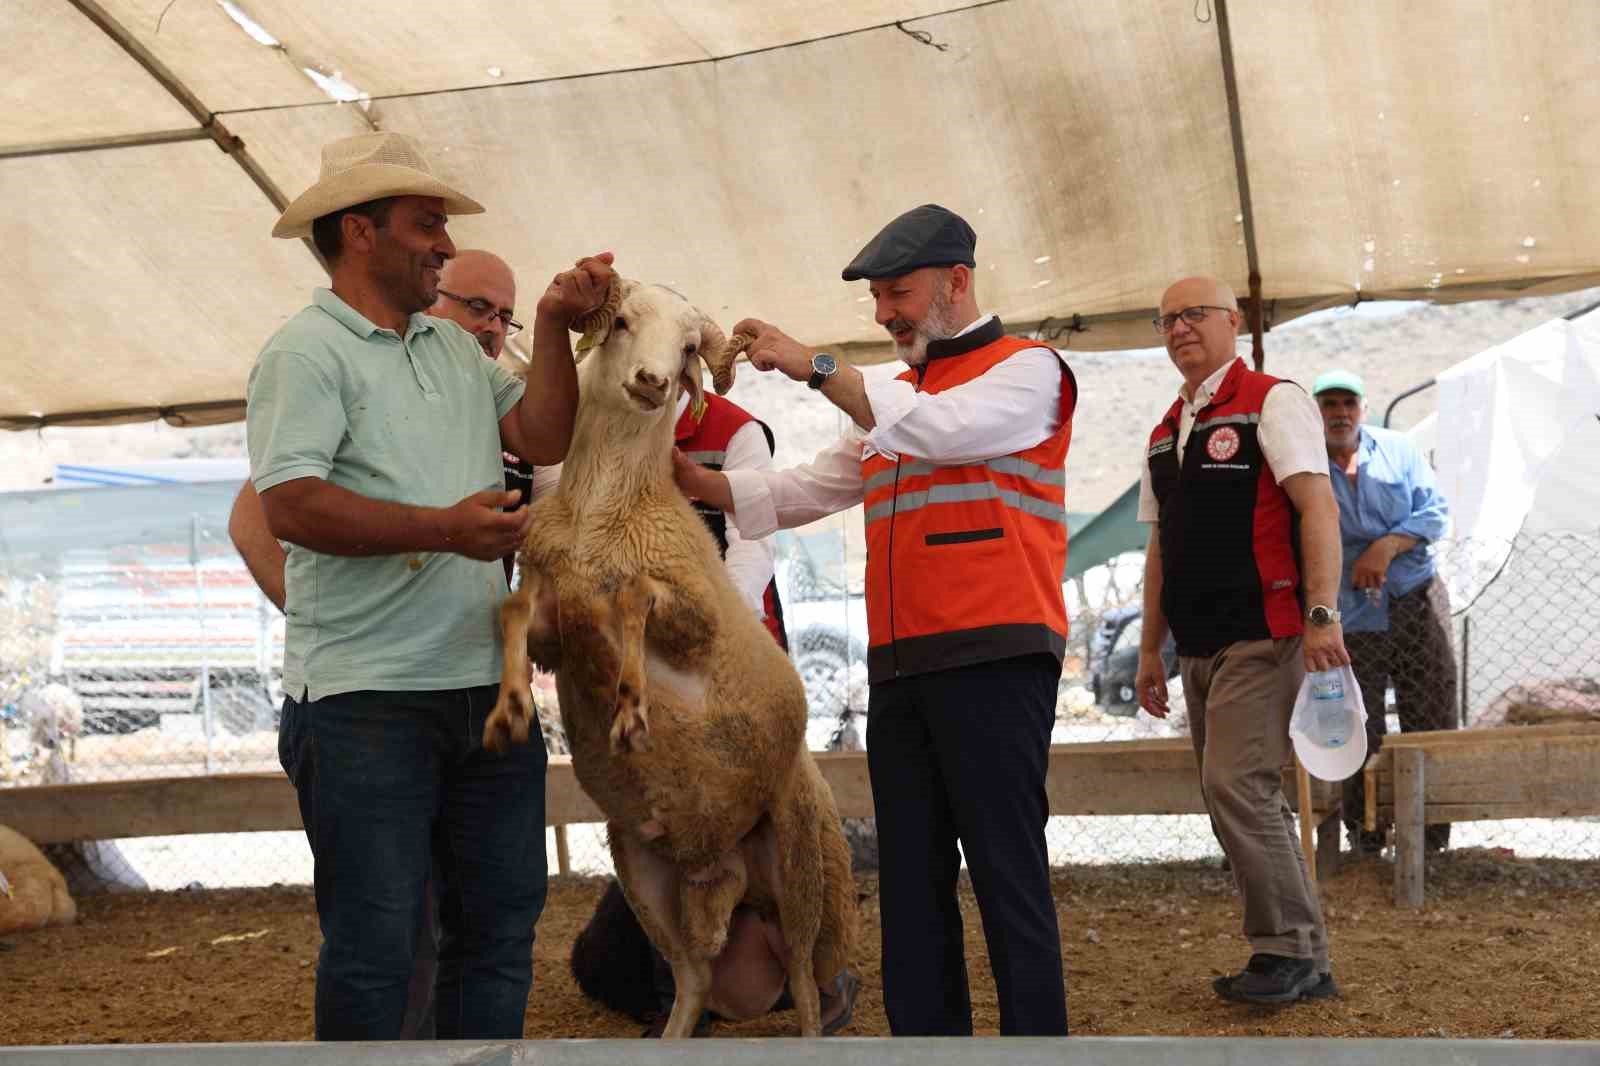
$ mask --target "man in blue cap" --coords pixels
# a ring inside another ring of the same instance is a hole
[[[1337,368],[1318,376],[1312,388],[1323,418],[1332,487],[1339,506],[1344,565],[1340,589],[1340,607],[1346,644],[1367,711],[1368,752],[1378,752],[1386,731],[1384,693],[1391,682],[1396,692],[1396,709],[1402,731],[1457,729],[1457,673],[1451,638],[1448,587],[1438,573],[1431,546],[1448,532],[1448,509],[1428,462],[1405,434],[1364,424],[1365,390],[1360,376]],[[1358,773],[1344,781],[1342,805],[1352,847],[1358,854],[1376,854],[1384,844],[1383,832],[1363,830],[1364,776]],[[1431,851],[1448,847],[1450,825],[1427,825],[1424,845]]]
[[[975,234],[959,215],[931,203],[902,214],[875,236],[843,271],[844,280],[867,279],[877,315],[908,369],[895,380],[868,385],[860,372],[756,319],[738,322],[753,366],[805,383],[852,418],[849,432],[808,464],[785,471],[708,471],[675,455],[679,486],[733,516],[743,535],[756,538],[864,503],[866,521],[869,701],[867,743],[881,858],[879,883],[886,1013],[895,1035],[970,1035],[973,1030],[956,881],[964,857],[982,917],[1004,1035],[1065,1035],[1067,1024],[1060,946],[1044,832],[1048,811],[1045,778],[1067,622],[1061,583],[1066,558],[1065,473],[1077,386],[1060,353],[1030,340],[1008,337],[996,316],[980,314],[974,292]]]

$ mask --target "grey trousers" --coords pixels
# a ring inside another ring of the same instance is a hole
[[[1212,657],[1180,657],[1180,671],[1205,802],[1216,835],[1229,861],[1243,905],[1243,931],[1254,952],[1315,960],[1320,973],[1329,971],[1328,945],[1317,889],[1308,875],[1293,814],[1282,790],[1281,768],[1292,761],[1288,724],[1304,671],[1300,637],[1233,643]]]

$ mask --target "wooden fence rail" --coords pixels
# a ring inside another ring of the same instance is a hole
[[[0,821],[39,844],[149,836],[294,830],[302,827],[295,795],[282,772],[144,779],[0,789]],[[1188,740],[1178,738],[1052,746],[1047,788],[1051,814],[1073,816],[1204,814],[1194,754]],[[844,818],[871,817],[873,809],[865,752],[827,752],[814,755]],[[601,812],[578,784],[569,757],[551,756],[547,780],[546,822],[554,827],[603,821]],[[1337,789],[1315,781],[1312,794],[1313,819],[1324,831],[1317,848],[1324,858],[1338,849]],[[1285,771],[1285,793],[1295,807],[1297,793],[1292,769]]]

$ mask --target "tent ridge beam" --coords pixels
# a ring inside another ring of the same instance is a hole
[[[1536,295],[1552,295],[1600,286],[1600,268],[1576,273],[1528,279],[1490,279],[1479,283],[1437,288],[1398,289],[1375,292],[1342,291],[1335,293],[1272,299],[1274,307],[1288,316],[1302,309],[1321,309],[1387,300],[1415,300],[1450,304],[1459,299],[1471,299],[1474,292],[1492,293],[1494,298],[1515,298],[1520,291],[1557,284],[1559,289]],[[242,398],[168,405],[138,405],[46,415],[20,412],[0,413],[0,431],[40,430],[52,426],[105,424],[160,420],[179,427],[194,423],[192,416],[204,415],[201,425],[242,420],[247,402]],[[1148,319],[1155,311],[1155,307],[1084,315],[1054,315],[1038,320],[1020,319],[1006,323],[1009,333],[1026,335],[1042,328],[1070,324],[1074,332],[1092,332],[1096,324]],[[841,351],[849,361],[878,352],[889,354],[892,346],[874,341],[850,341],[821,345]],[[1047,344],[1059,338],[1047,336],[1042,338]]]
[[[124,26],[108,14],[97,0],[70,0],[73,6],[118,45],[179,102],[195,119],[203,131],[242,168],[278,211],[285,210],[288,200],[259,164],[247,152],[243,141],[232,134],[189,88]]]
[[[1228,112],[1247,262],[1250,295],[1248,317],[1252,335],[1252,352],[1255,369],[1260,371],[1264,365],[1262,289],[1239,97],[1231,38],[1231,30],[1226,0],[1215,0],[1220,57]]]
[[[40,430],[53,426],[79,426],[159,420],[180,427],[192,424],[194,415],[215,415],[232,411],[237,411],[237,417],[221,421],[237,421],[243,417],[247,402],[243,397],[235,399],[155,406],[145,405],[66,412],[48,415],[28,414],[0,414],[0,429],[13,431]],[[199,424],[213,424],[218,420],[212,417]]]
[[[162,130],[134,134],[28,143],[0,147],[0,159],[11,159],[147,146],[209,139],[212,135],[208,130],[198,127],[188,127],[180,129]]]

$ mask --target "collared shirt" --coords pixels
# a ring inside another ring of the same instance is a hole
[[[1258,436],[1263,453],[1279,485],[1297,473],[1327,473],[1327,462],[1322,418],[1317,405],[1305,391],[1297,387],[1272,387],[1263,404]],[[1209,404],[1235,361],[1230,360],[1208,377],[1190,396],[1183,387],[1178,394],[1182,401],[1177,448],[1181,457],[1198,412]],[[1154,524],[1159,518],[1159,509],[1150,480],[1149,463],[1143,460],[1144,448],[1141,443],[1141,465],[1140,497],[1137,521]]]
[[[745,537],[765,537],[776,530],[802,525],[862,502],[861,462],[864,452],[893,459],[903,452],[937,464],[955,465],[982,461],[1035,447],[1059,427],[1061,360],[1053,350],[1044,346],[1020,350],[973,381],[935,394],[919,392],[912,383],[896,379],[868,385],[866,391],[876,427],[867,433],[852,424],[839,441],[823,450],[810,462],[784,471],[727,471],[739,530]],[[960,337],[988,323],[995,316],[984,315],[956,334]]]
[[[1432,544],[1448,532],[1448,506],[1438,490],[1433,470],[1409,438],[1392,430],[1363,425],[1359,429],[1356,477],[1354,483],[1333,459],[1326,460],[1339,510],[1343,558],[1340,598],[1342,628],[1347,632],[1379,632],[1388,630],[1388,600],[1417,590],[1437,573]],[[1374,541],[1391,533],[1416,538],[1420,543],[1393,558],[1376,600],[1350,584],[1354,563]]]
[[[483,356],[481,348],[459,325],[419,313],[411,316],[403,336],[372,323],[327,289],[317,289],[311,305],[293,317],[264,345],[248,384],[247,433],[254,485],[262,495],[290,480],[315,476],[365,497],[427,507],[447,507],[476,492],[504,487],[498,419],[517,405],[524,382]],[[347,691],[454,689],[498,681],[501,661],[496,612],[508,589],[500,561],[481,562],[451,553],[412,553],[363,557],[329,555],[291,544],[286,564],[287,612],[284,689],[293,696],[312,700]]]

